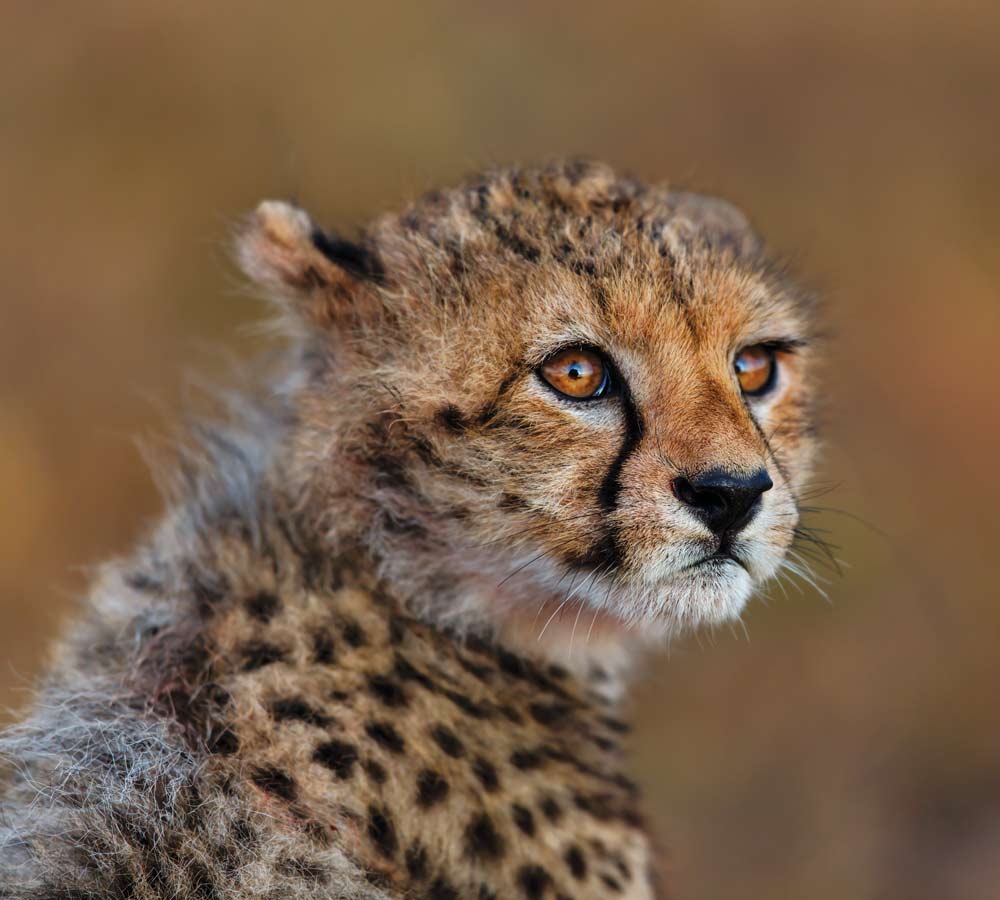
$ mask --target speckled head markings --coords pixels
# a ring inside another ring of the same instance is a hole
[[[274,296],[291,343],[290,370],[271,404],[248,409],[249,428],[207,430],[168,514],[133,556],[106,567],[27,720],[0,741],[4,817],[0,821],[0,898],[427,898],[431,900],[648,900],[664,891],[623,756],[628,729],[617,710],[634,650],[682,628],[738,615],[753,588],[775,573],[797,530],[796,496],[811,462],[807,332],[803,305],[771,264],[740,213],[720,201],[643,185],[595,164],[565,163],[537,170],[498,170],[378,220],[353,242],[325,233],[299,208],[264,203],[239,232],[243,268]]]

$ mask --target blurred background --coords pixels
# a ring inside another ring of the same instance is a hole
[[[89,564],[126,550],[160,506],[134,438],[164,433],[185,403],[185,370],[212,377],[264,345],[250,328],[263,311],[244,291],[225,250],[231,223],[265,196],[295,197],[328,226],[348,232],[375,213],[490,162],[535,161],[566,153],[598,156],[638,175],[720,193],[745,206],[772,244],[827,296],[831,343],[826,370],[825,457],[810,523],[829,530],[843,574],[822,570],[829,603],[809,587],[776,586],[750,609],[742,629],[686,640],[653,665],[637,699],[634,764],[671,859],[675,896],[684,900],[739,898],[995,898],[1000,896],[1000,524],[1000,421],[996,350],[1000,329],[1000,5],[972,3],[642,2],[591,5],[530,0],[401,3],[8,2],[0,13],[0,704],[15,716],[50,642],[86,585]]]

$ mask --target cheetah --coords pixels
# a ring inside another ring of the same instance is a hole
[[[628,732],[621,705],[639,659],[677,633],[736,618],[755,589],[778,572],[797,533],[799,497],[813,458],[810,301],[769,258],[744,216],[727,202],[623,177],[603,164],[575,161],[492,171],[376,220],[353,241],[325,232],[295,205],[267,201],[238,229],[235,252],[243,270],[270,299],[288,350],[265,395],[228,422],[200,431],[163,517],[132,554],[103,567],[25,717],[0,742],[0,896],[22,900],[105,898],[353,898],[452,900],[648,900],[669,893],[624,758]]]

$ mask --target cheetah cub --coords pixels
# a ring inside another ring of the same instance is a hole
[[[135,553],[102,569],[82,619],[66,639],[27,719],[3,737],[0,896],[22,900],[105,898],[427,898],[431,900],[645,900],[663,893],[632,781],[623,772],[621,697],[633,659],[682,629],[736,618],[754,589],[777,572],[797,530],[797,498],[811,458],[806,305],[767,259],[742,214],[719,200],[642,184],[598,164],[495,171],[375,221],[354,243],[323,233],[302,210],[275,201],[262,204],[237,238],[241,266],[274,300],[291,348],[286,371],[243,430],[220,429],[204,437],[182,495]]]

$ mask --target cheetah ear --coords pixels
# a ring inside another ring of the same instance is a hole
[[[334,325],[359,314],[361,306],[370,306],[372,292],[366,288],[383,280],[383,270],[377,255],[368,248],[329,235],[316,226],[304,210],[281,201],[265,201],[258,206],[238,234],[236,246],[238,260],[245,273],[254,281],[291,303],[319,325]],[[360,303],[363,293],[368,302]]]
[[[710,244],[719,248],[729,247],[740,256],[754,257],[762,251],[762,243],[744,213],[734,205],[718,197],[690,192],[671,192],[670,201],[675,215],[692,223]]]

